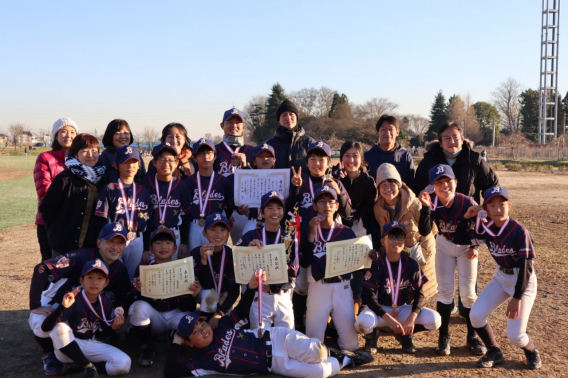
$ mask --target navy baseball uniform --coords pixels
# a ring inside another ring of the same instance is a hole
[[[246,144],[240,147],[230,146],[224,142],[215,145],[216,153],[216,158],[214,164],[214,171],[220,175],[222,175],[226,177],[230,175],[234,172],[236,168],[231,165],[231,158],[234,153],[241,153],[245,154],[247,163],[248,165],[253,160],[254,156],[254,147]]]
[[[117,182],[108,184],[100,193],[95,213],[96,216],[104,218],[111,222],[120,223],[129,230],[129,240],[121,258],[127,268],[130,278],[134,278],[135,271],[141,260],[144,249],[143,237],[143,233],[146,228],[146,223],[150,218],[153,211],[150,200],[150,196],[146,188],[139,184],[125,184]]]
[[[382,318],[387,312],[391,312],[394,307],[399,313],[397,319],[401,324],[407,319],[411,312],[418,314],[415,324],[422,324],[427,329],[437,329],[441,322],[439,314],[432,310],[424,307],[425,298],[422,292],[422,287],[428,280],[417,262],[404,253],[400,254],[400,260],[396,262],[390,262],[385,253],[381,253],[377,261],[373,262],[371,268],[366,271],[362,285],[363,287],[366,306],[356,319],[355,327],[360,333],[367,334],[371,333],[374,328],[389,326]],[[390,264],[395,286],[399,285],[398,294],[393,289],[386,264]],[[401,263],[400,272],[401,276],[399,284],[398,269]],[[412,297],[412,305],[408,304]]]
[[[189,253],[193,257],[195,278],[201,283],[202,290],[199,296],[202,304],[201,312],[209,316],[217,310],[221,311],[225,314],[228,313],[239,296],[240,292],[239,286],[235,281],[233,262],[233,257],[231,248],[224,246],[222,251],[214,252],[210,257],[211,265],[202,265],[201,260],[200,246],[194,249]],[[214,305],[207,302],[206,306],[204,305],[208,298],[216,298]],[[217,292],[218,296],[217,298],[214,293],[220,281],[221,285]]]
[[[247,323],[247,317],[256,291],[248,288],[232,313],[222,316],[214,332],[212,342],[206,347],[199,349],[199,354],[184,363],[178,363],[177,359],[181,351],[181,345],[175,343],[171,345],[164,372],[166,377],[197,376],[216,374],[224,374],[241,375],[273,373],[293,377],[304,377],[308,378],[329,377],[339,373],[340,365],[337,359],[333,357],[328,357],[328,350],[319,340],[311,339],[296,331],[280,327],[267,328],[259,339],[257,330],[244,330],[240,328]],[[178,334],[186,340],[193,332],[196,323],[199,319],[199,315],[193,314],[182,318],[178,327]]]
[[[334,321],[339,334],[338,346],[342,349],[353,351],[359,347],[357,333],[354,327],[355,317],[353,310],[353,298],[350,283],[351,273],[325,279],[326,255],[326,243],[357,238],[355,233],[349,228],[335,221],[330,229],[321,228],[321,237],[317,233],[313,243],[307,240],[310,218],[305,218],[303,223],[302,242],[300,261],[302,268],[309,268],[308,273],[308,290],[306,320],[306,335],[318,339],[323,342],[328,318],[332,312]]]
[[[262,324],[269,325],[273,323],[275,327],[284,327],[294,329],[294,316],[290,291],[293,287],[293,281],[294,271],[293,267],[294,257],[294,249],[292,246],[291,251],[286,267],[288,271],[288,283],[282,284],[269,284],[269,291],[263,292],[262,299]],[[263,232],[264,228],[256,228],[258,229],[248,231],[236,245],[247,247],[252,240],[262,240],[265,245],[279,244],[283,242],[282,238],[284,235],[284,231],[275,232],[265,231],[266,239],[264,239]],[[252,325],[259,324],[259,318],[258,307],[255,303],[251,308],[249,317]],[[258,302],[258,293],[255,296],[255,302]],[[276,240],[278,235],[282,235],[278,239]]]
[[[150,195],[152,209],[144,237],[144,251],[149,250],[149,242],[151,233],[161,225],[165,226],[173,230],[176,235],[176,243],[179,250],[180,244],[186,243],[189,233],[189,211],[191,204],[191,200],[190,193],[185,182],[174,176],[171,181],[171,187],[169,182],[158,181],[155,175],[147,175],[144,181],[144,186]],[[177,253],[175,253],[173,258],[176,259]]]

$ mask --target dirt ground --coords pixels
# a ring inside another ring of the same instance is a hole
[[[507,359],[503,365],[490,371],[494,377],[526,376],[566,377],[568,369],[568,318],[566,294],[568,290],[568,267],[566,255],[568,248],[568,175],[498,171],[502,185],[508,188],[513,199],[512,217],[524,223],[534,235],[537,249],[536,271],[539,279],[538,294],[528,327],[529,334],[534,338],[543,359],[543,368],[534,372],[524,371],[525,357],[521,350],[511,346],[506,338],[505,305],[491,315],[490,321]],[[28,224],[0,231],[0,257],[4,263],[0,265],[0,298],[0,376],[37,377],[43,375],[39,349],[27,324],[29,283],[33,266],[39,262],[39,257],[34,224]],[[454,314],[450,330],[452,335],[452,356],[438,357],[434,351],[437,340],[437,332],[418,333],[415,337],[415,345],[420,349],[414,357],[400,353],[400,347],[391,334],[382,334],[379,342],[382,347],[372,364],[341,372],[342,376],[372,377],[395,376],[448,377],[486,375],[488,371],[475,368],[476,357],[471,355],[465,347],[465,321]],[[163,342],[159,347],[155,367],[143,370],[136,366],[138,355],[137,351],[125,348],[134,361],[130,375],[144,377],[161,377],[167,349]],[[481,251],[479,265],[479,288],[483,288],[491,278],[495,265],[486,249]],[[429,299],[428,306],[435,306],[434,299]]]

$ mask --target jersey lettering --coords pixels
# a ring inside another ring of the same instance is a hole
[[[233,328],[232,330],[228,330],[224,338],[221,340],[222,346],[218,348],[217,352],[213,358],[213,360],[217,362],[221,367],[227,369],[232,362],[230,358],[230,350],[232,346],[236,331]]]
[[[210,193],[209,199],[214,200],[219,200],[221,201],[225,199],[224,195],[212,189]],[[198,204],[199,202],[199,193],[197,189],[194,189],[193,203]],[[206,197],[206,190],[202,190],[202,197]]]
[[[116,213],[119,214],[123,214],[125,213],[124,202],[122,197],[118,197],[118,202],[116,208]],[[134,206],[136,210],[141,210],[139,211],[147,210],[148,208],[147,204],[145,204],[142,199],[141,201],[138,197],[136,200],[136,204]],[[130,210],[133,206],[133,198],[128,198],[126,207]]]
[[[157,207],[158,205],[161,206],[167,205],[169,209],[170,208],[180,207],[180,200],[178,199],[172,198],[170,197],[166,199],[163,198],[163,196],[160,196],[158,201],[156,194],[151,194],[150,197],[154,206]]]
[[[313,205],[313,200],[311,194],[308,192],[304,193],[303,192],[303,197],[300,206],[303,208],[308,208]]]
[[[514,249],[515,248],[498,247],[500,246],[491,241],[490,240],[488,248],[492,256],[497,257],[515,256],[515,258],[517,254]]]

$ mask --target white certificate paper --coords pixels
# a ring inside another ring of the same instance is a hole
[[[239,284],[247,284],[256,270],[260,268],[265,269],[267,276],[266,284],[282,284],[288,282],[286,254],[285,243],[279,244],[267,245],[260,249],[255,246],[251,247],[245,247],[237,246],[233,248],[233,260],[235,275],[235,281]]]
[[[290,169],[256,169],[252,170],[248,169],[237,169],[234,174],[234,199],[237,206],[246,205],[253,207],[260,208],[261,198],[264,194],[273,191],[277,191],[284,199],[289,195],[290,175]]]
[[[193,257],[190,257],[170,262],[152,265],[140,265],[140,275],[142,295],[149,298],[158,299],[164,299],[182,295],[190,294],[189,285],[195,280],[193,266]]]
[[[370,235],[357,238],[335,242],[330,242],[326,243],[326,265],[325,278],[329,278],[353,272],[365,268],[367,269],[371,267],[372,261],[368,255],[372,247],[372,243]]]

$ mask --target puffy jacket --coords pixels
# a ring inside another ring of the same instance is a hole
[[[386,207],[387,205],[383,197],[379,194],[377,201],[374,207],[374,214],[381,230],[386,223],[396,220],[406,228],[407,236],[405,246],[409,248],[419,242],[421,244],[424,256],[427,262],[428,262],[435,251],[435,241],[434,237],[436,230],[422,238],[418,229],[418,222],[420,218],[420,212],[422,205],[420,201],[408,187],[403,183],[399,194],[400,198],[400,209],[392,220],[390,214]]]
[[[103,184],[101,179],[96,185],[74,174],[67,169],[56,176],[41,203],[39,208],[46,226],[49,244],[51,248],[62,254],[80,248],[96,248],[96,242],[100,229],[106,222],[105,218],[94,216],[100,190]]]
[[[375,180],[367,174],[366,169],[364,169],[358,177],[352,180],[347,176],[339,178],[338,164],[332,168],[333,176],[341,181],[347,192],[351,200],[351,206],[354,211],[352,217],[348,219],[342,219],[343,224],[352,227],[355,220],[360,219],[363,221],[363,226],[368,230],[369,230],[373,206],[377,198],[377,188],[375,184]]]
[[[112,147],[108,147],[99,155],[99,164],[105,165],[106,169],[104,179],[104,183],[106,184],[118,182],[119,174],[118,170],[114,166],[114,157],[116,148]],[[135,182],[141,184],[143,179],[146,174],[146,170],[144,161],[141,157],[140,166],[138,171],[135,176]]]
[[[45,224],[39,211],[39,206],[43,198],[47,192],[54,178],[65,169],[64,159],[65,161],[65,150],[53,151],[44,152],[38,155],[34,168],[33,173],[38,199],[38,211],[36,214],[36,219],[35,224],[39,225],[43,225]]]
[[[305,129],[301,125],[297,125],[297,127],[292,131],[280,125],[275,131],[275,135],[265,142],[274,148],[276,161],[275,166],[276,169],[289,168],[293,165],[296,170],[302,165],[306,169],[306,164],[305,160],[309,144],[315,142],[313,138],[305,134]]]
[[[409,188],[413,188],[414,182],[415,168],[412,156],[410,152],[397,143],[392,151],[384,151],[375,143],[372,148],[364,153],[364,157],[369,166],[369,175],[376,179],[376,173],[379,166],[384,163],[389,163],[395,166],[400,175],[402,180]]]
[[[499,184],[498,177],[489,165],[481,158],[480,154],[474,151],[470,142],[466,140],[462,145],[462,149],[452,167],[457,180],[456,192],[472,197],[478,203],[480,203],[481,193],[487,189]],[[417,196],[429,183],[428,173],[431,168],[438,164],[448,164],[443,148],[437,140],[427,146],[424,158],[419,164],[416,173],[413,190]]]

